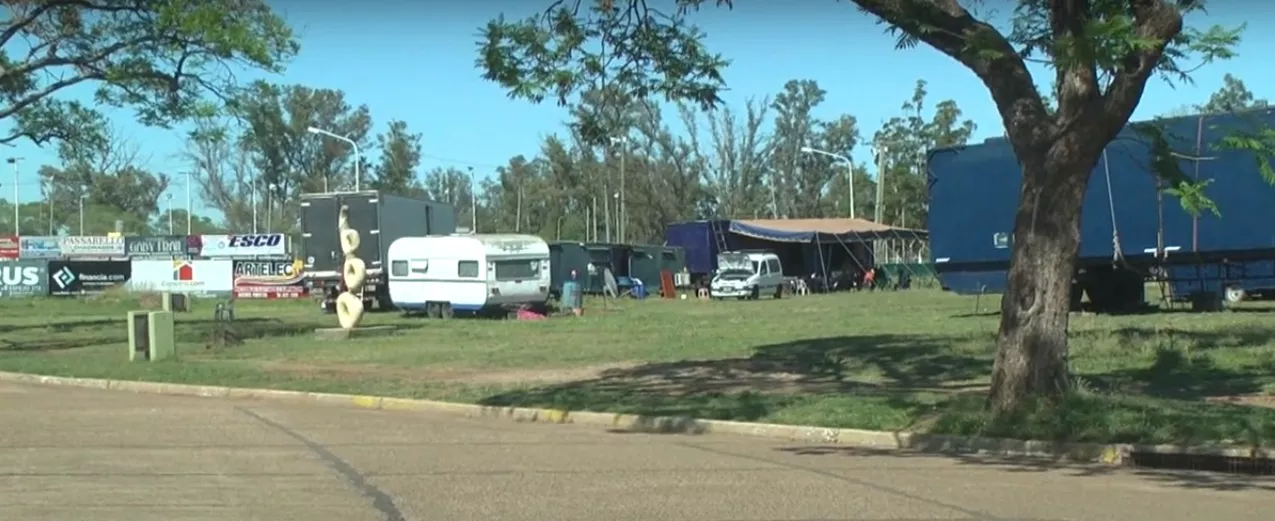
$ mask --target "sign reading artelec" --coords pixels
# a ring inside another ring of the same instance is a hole
[[[302,283],[304,279],[301,261],[235,260],[234,265],[234,295],[240,298],[300,298],[305,296],[306,291]]]
[[[42,296],[48,294],[47,277],[47,264],[43,261],[17,261],[0,263],[0,297]]]
[[[220,235],[203,235],[201,255],[207,257],[238,257],[261,256],[286,256],[287,250],[284,234],[278,233],[270,234]]]
[[[192,241],[188,240],[188,236],[131,236],[126,238],[126,254],[130,257],[136,258],[159,257],[169,258],[174,257],[184,257],[192,254]],[[194,244],[194,254],[198,254],[198,245]]]
[[[62,256],[124,256],[126,252],[125,238],[121,236],[68,236],[58,238]]]
[[[20,239],[20,249],[19,256],[23,259],[44,259],[57,258],[61,256],[60,238],[56,236],[22,236]]]

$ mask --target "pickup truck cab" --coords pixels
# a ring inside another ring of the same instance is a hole
[[[746,299],[757,299],[764,295],[768,295],[782,299],[784,283],[782,267],[778,256],[774,253],[752,251],[748,252],[732,251],[718,254],[718,269],[710,283],[710,296],[715,299],[733,298]]]

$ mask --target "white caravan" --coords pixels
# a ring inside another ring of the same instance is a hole
[[[387,258],[389,269],[389,294],[395,307],[410,312],[422,312],[431,317],[451,317],[455,311],[474,313],[524,305],[540,307],[547,303],[551,277],[549,246],[537,236],[508,234],[470,235],[455,234],[446,236],[406,237],[397,239],[388,247]]]

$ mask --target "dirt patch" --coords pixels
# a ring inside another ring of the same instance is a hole
[[[1275,395],[1259,394],[1243,395],[1232,396],[1212,397],[1206,398],[1206,402],[1211,403],[1222,403],[1253,406],[1268,408],[1275,408]]]

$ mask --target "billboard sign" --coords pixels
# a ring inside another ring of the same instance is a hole
[[[63,256],[70,257],[76,256],[119,257],[125,256],[126,248],[126,242],[124,237],[117,235],[113,236],[72,236],[60,237],[60,249]]]
[[[0,235],[0,259],[15,259],[19,258],[20,252],[20,241],[18,236],[12,235]]]
[[[55,261],[48,261],[47,282],[48,294],[55,296],[89,295],[100,294],[108,290],[125,284],[130,279],[131,267],[129,261]]]
[[[126,254],[132,258],[165,258],[182,257],[200,254],[199,240],[190,240],[192,236],[173,236],[133,236],[125,237],[125,244]]]
[[[55,236],[22,236],[20,239],[20,246],[19,257],[23,259],[48,259],[61,257],[60,237]]]
[[[233,260],[134,260],[132,264],[132,276],[129,281],[129,289],[133,291],[156,291],[190,293],[231,293],[233,289]]]
[[[48,294],[47,275],[47,263],[43,261],[29,261],[4,262],[0,264],[0,297],[6,297],[42,296]]]
[[[202,235],[202,249],[200,255],[206,257],[242,257],[265,256],[283,256],[287,254],[286,241],[283,233],[272,233],[268,234],[220,235]]]
[[[234,265],[234,293],[237,298],[299,298],[306,296],[302,263],[298,260],[290,261],[248,260],[235,260]]]

